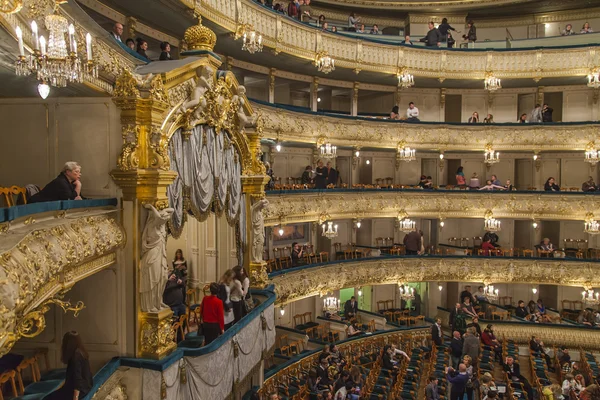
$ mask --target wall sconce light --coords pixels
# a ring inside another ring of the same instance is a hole
[[[443,290],[443,286],[439,283],[438,284],[438,290],[441,292]]]
[[[358,292],[358,296],[361,297],[363,294],[362,288],[359,288],[357,294]]]
[[[278,233],[280,237],[283,236],[284,232],[283,226],[282,226],[278,229]]]
[[[442,150],[439,155],[439,167],[440,171],[443,171],[444,169],[444,153]]]
[[[538,290],[535,286],[534,288],[533,286],[532,291],[534,295],[537,294]]]
[[[370,164],[370,160],[366,160],[366,164],[369,165]]]
[[[440,218],[439,226],[439,230],[441,231],[445,225],[444,219],[442,218]]]
[[[541,158],[538,153],[539,152],[535,152],[533,156],[534,164],[537,172],[539,172],[541,168]]]
[[[360,149],[359,147],[355,147],[354,150],[355,150],[352,159],[352,164],[354,170],[359,163],[360,161]]]
[[[278,141],[277,140],[275,147],[276,151],[279,152],[281,151],[282,147],[281,143]]]
[[[538,221],[535,220],[532,222],[532,226],[534,230],[537,230],[539,228],[539,224]]]
[[[361,223],[361,219],[353,219],[353,229],[360,229],[360,228],[362,224]]]
[[[280,309],[280,315],[283,316],[284,316],[285,312],[284,306],[281,306]]]

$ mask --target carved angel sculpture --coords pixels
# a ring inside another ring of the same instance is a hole
[[[258,115],[254,114],[250,116],[247,116],[244,111],[245,97],[246,91],[245,87],[240,85],[237,89],[237,94],[234,95],[232,100],[234,104],[237,102],[239,106],[238,107],[237,114],[240,124],[242,128],[255,126]]]
[[[251,258],[253,263],[261,263],[265,239],[264,230],[264,217],[262,211],[269,203],[267,199],[263,199],[256,202],[251,206],[252,228],[253,237],[252,241]]]
[[[181,109],[184,112],[195,107],[200,104],[200,108],[204,108],[206,105],[206,100],[204,99],[204,95],[208,90],[212,88],[212,81],[214,73],[213,69],[209,67],[205,67],[197,71],[198,77],[196,84],[190,95],[186,101],[182,104]]]
[[[175,209],[167,208],[160,211],[150,204],[146,204],[145,207],[149,212],[142,235],[142,252],[140,264],[140,306],[142,311],[155,313],[169,307],[162,302],[162,296],[168,277],[168,266],[166,250],[166,229],[165,224],[170,218]]]

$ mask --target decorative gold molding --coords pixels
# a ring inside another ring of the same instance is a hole
[[[398,258],[366,259],[304,269],[275,276],[268,281],[274,285],[277,296],[276,305],[282,305],[309,297],[350,287],[358,287],[368,285],[395,284],[399,282],[422,282],[426,281],[463,282],[482,282],[486,280],[495,283],[516,283],[578,286],[583,287],[587,284],[596,287],[600,286],[600,262],[566,261],[562,259],[551,259],[545,260],[521,258],[502,258],[484,259],[476,257],[452,258],[431,257],[411,258],[396,257]]]
[[[360,218],[395,218],[400,210],[404,210],[410,218],[484,218],[487,211],[492,210],[495,218],[523,219],[530,220],[534,215],[536,219],[585,221],[588,211],[600,209],[600,198],[578,194],[553,195],[542,193],[499,193],[448,191],[441,192],[431,191],[399,191],[373,190],[362,192],[350,191],[345,192],[291,193],[278,195],[274,193],[268,196],[269,206],[265,211],[265,226],[272,226],[283,223],[288,224],[316,221],[325,213],[333,220]]]
[[[235,32],[240,23],[247,23],[260,28],[264,45],[299,58],[312,61],[318,51],[326,51],[336,60],[336,67],[346,68],[358,71],[362,70],[387,74],[395,74],[398,68],[403,66],[414,76],[449,79],[484,79],[486,72],[493,68],[495,75],[500,78],[536,78],[570,76],[583,76],[589,73],[589,66],[598,64],[595,47],[583,47],[556,49],[551,48],[521,51],[490,51],[480,52],[458,51],[432,51],[421,48],[390,45],[358,40],[355,38],[327,33],[309,26],[304,26],[270,12],[254,2],[247,0],[232,1],[212,0],[204,0],[199,11],[205,17],[231,32]],[[243,15],[243,21],[238,17]]]
[[[584,150],[590,141],[600,142],[600,125],[593,124],[576,126],[568,125],[545,126],[525,124],[521,126],[459,125],[448,125],[443,123],[422,125],[379,120],[342,118],[290,111],[255,103],[254,108],[263,115],[265,137],[278,137],[283,141],[315,144],[320,136],[337,146],[354,147],[369,143],[369,147],[396,149],[398,142],[403,141],[412,148],[429,150],[464,151],[477,150],[483,152],[485,145],[491,143],[496,151],[514,150],[519,151],[529,150],[533,151]]]

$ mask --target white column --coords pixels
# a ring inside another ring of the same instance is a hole
[[[271,68],[269,72],[269,81],[268,96],[268,100],[271,104],[275,102],[275,74],[276,70],[275,68]]]
[[[319,81],[318,77],[314,77],[312,82],[311,85],[311,90],[310,101],[311,111],[315,112],[317,111],[318,103],[317,98],[318,100],[318,91]]]
[[[354,82],[352,97],[351,104],[351,115],[353,116],[357,116],[358,114],[358,100],[359,82]]]

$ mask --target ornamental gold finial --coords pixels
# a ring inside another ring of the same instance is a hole
[[[198,20],[198,24],[187,29],[184,34],[184,39],[188,46],[188,51],[202,50],[205,51],[213,51],[217,41],[216,34],[210,29],[202,25],[202,18],[198,11],[194,9],[194,13]]]

